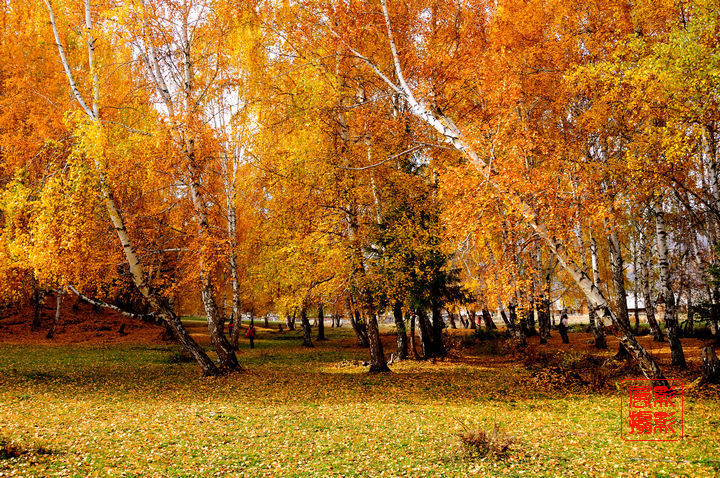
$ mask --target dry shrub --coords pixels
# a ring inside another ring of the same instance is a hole
[[[498,459],[502,459],[509,455],[512,446],[516,441],[513,436],[500,431],[498,424],[494,424],[492,431],[487,431],[478,427],[470,429],[463,426],[464,430],[457,434],[463,447],[471,456],[484,457],[490,457]]]
[[[528,384],[534,387],[540,387],[552,389],[575,390],[583,388],[598,392],[608,390],[609,380],[616,372],[613,364],[603,358],[587,354],[558,351],[553,353],[539,352],[533,350],[526,354],[524,364],[531,372]],[[616,367],[622,368],[627,366],[625,361]]]
[[[17,445],[11,441],[4,439],[0,438],[0,459],[16,458],[22,455],[24,451]]]
[[[52,451],[42,445],[35,448],[31,448],[23,447],[10,440],[0,437],[0,460],[5,459],[15,458],[26,455],[47,455],[52,454]]]

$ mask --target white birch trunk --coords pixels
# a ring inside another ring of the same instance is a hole
[[[56,290],[56,309],[52,326],[51,327],[46,335],[46,338],[53,339],[56,331],[56,329],[60,319],[62,298],[64,293],[64,289],[65,288],[61,287]]]
[[[658,263],[665,304],[665,315],[664,319],[672,358],[672,364],[684,368],[686,364],[682,346],[679,335],[676,306],[675,301],[674,292],[672,288],[669,270],[669,262],[667,244],[667,235],[663,209],[662,210],[661,199],[655,207],[656,227],[656,241],[658,256]]]
[[[562,266],[588,298],[592,305],[599,310],[600,314],[617,325],[620,332],[619,339],[638,361],[641,370],[649,379],[665,379],[655,361],[637,341],[629,328],[618,320],[604,295],[593,283],[584,271],[579,268],[570,255],[566,253],[564,245],[554,236],[532,207],[514,190],[501,190],[503,194],[515,201],[522,215],[527,223],[547,245]],[[499,185],[492,179],[492,170],[480,157],[465,139],[460,129],[447,117],[437,112],[431,112],[422,101],[417,100],[404,77],[392,31],[386,0],[380,0],[387,28],[387,35],[392,55],[397,83],[388,78],[375,64],[355,50],[351,49],[354,54],[365,61],[381,79],[387,83],[394,91],[404,97],[412,114],[436,130],[446,142],[468,159],[478,170],[488,178],[488,184],[498,189]]]
[[[150,304],[152,308],[158,312],[173,330],[181,344],[193,355],[205,375],[217,375],[219,371],[213,362],[202,349],[187,332],[182,323],[160,294],[149,285],[145,272],[126,228],[123,216],[116,204],[112,190],[106,179],[100,158],[93,158],[99,176],[101,191],[107,212],[121,245],[134,282],[138,290]],[[62,64],[72,93],[90,121],[102,126],[99,111],[99,78],[94,60],[96,40],[92,34],[93,28],[90,1],[85,0],[85,13],[86,27],[88,31],[88,67],[91,73],[93,96],[92,108],[88,106],[78,88],[64,50],[58,31],[51,0],[45,0],[52,29]]]

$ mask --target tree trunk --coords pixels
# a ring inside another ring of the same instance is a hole
[[[55,334],[58,323],[59,323],[61,307],[62,298],[64,293],[64,288],[60,287],[56,292],[56,309],[52,326],[47,333],[46,336],[47,339],[53,339]]]
[[[232,310],[230,319],[233,324],[233,331],[230,342],[232,347],[237,350],[242,322],[242,317],[239,284],[239,276],[237,254],[237,235],[236,202],[236,194],[237,158],[234,156],[231,178],[226,184],[226,206],[228,210],[228,234],[230,246],[229,263],[231,276],[232,296]],[[234,333],[236,329],[239,333]]]
[[[227,339],[224,333],[224,327],[223,322],[220,318],[218,312],[212,283],[207,275],[201,271],[201,295],[206,313],[211,344],[213,345],[216,352],[222,369],[228,371],[234,371],[240,369],[240,367],[233,347]]]
[[[388,366],[383,351],[383,347],[380,336],[377,318],[374,313],[369,313],[369,317],[367,329],[368,333],[368,337],[370,357],[370,366],[369,373],[376,373],[391,372]]]
[[[356,335],[358,346],[363,347],[369,347],[367,329],[362,319],[359,311],[355,310],[350,312],[350,318],[351,324]]]
[[[669,268],[669,262],[667,246],[667,236],[663,210],[659,201],[655,208],[657,249],[661,283],[663,288],[663,292],[665,303],[665,315],[664,319],[670,347],[673,365],[684,368],[686,367],[686,363],[682,346],[679,336],[677,314],[674,293],[672,289]]]
[[[325,336],[324,315],[324,311],[322,302],[320,302],[318,306],[318,315],[317,319],[318,323],[318,332],[317,341],[323,341],[327,340]]]
[[[546,323],[545,325],[546,329],[546,335],[548,339],[551,337],[551,328],[552,314],[550,302],[549,298],[549,294],[545,297],[544,302],[545,317]],[[549,286],[548,289],[549,291]]]
[[[149,284],[145,272],[128,233],[121,210],[117,207],[112,189],[107,181],[101,159],[93,156],[93,162],[98,173],[100,188],[106,210],[124,252],[134,284],[153,309],[168,324],[183,347],[193,355],[205,376],[218,375],[220,371],[204,351],[187,332],[180,320],[162,296]],[[99,100],[100,82],[94,59],[96,39],[92,34],[93,29],[90,2],[85,0],[85,18],[88,35],[86,39],[88,54],[88,68],[92,73],[92,102],[90,106],[86,103],[75,82],[71,67],[67,60],[57,28],[51,3],[46,3],[57,48],[72,93],[90,120],[102,128]]]
[[[712,347],[703,347],[701,352],[702,368],[703,375],[702,380],[705,383],[720,383],[720,361]]]
[[[232,332],[231,337],[231,344],[233,348],[237,350],[239,345],[239,339],[241,334],[242,328],[242,312],[238,308],[237,315],[234,309],[233,311],[234,319]]]
[[[448,319],[449,317],[450,327],[453,329],[457,329],[456,319],[455,315],[451,310],[447,309]]]
[[[605,336],[605,327],[603,322],[597,315],[597,310],[588,297],[588,302],[589,314],[596,348],[602,350],[607,349],[608,348]],[[592,272],[592,280],[593,286],[599,290],[600,285],[599,264],[598,250],[597,243],[594,237],[591,234],[590,241],[591,262]]]
[[[445,325],[440,307],[436,306],[431,308],[432,314],[432,332],[433,336],[432,340],[433,344],[433,356],[438,357],[443,357],[447,354],[443,342],[443,330]]]
[[[467,318],[468,316],[469,318],[469,313],[467,316],[463,315],[462,311],[458,310],[458,318],[462,324],[463,328],[468,329],[469,327],[469,322]]]
[[[511,323],[504,307],[500,298],[498,297],[497,301],[498,303],[498,307],[499,313],[508,331],[512,335],[514,335],[514,324]]]
[[[303,346],[308,347],[314,347],[312,342],[311,325],[307,317],[307,312],[306,307],[307,306],[303,305],[300,312],[301,318],[301,324],[303,331]]]
[[[636,335],[639,333],[640,324],[639,315],[638,292],[638,285],[639,280],[638,267],[638,258],[637,243],[633,242],[634,246],[632,251],[633,261],[633,273],[634,277],[633,284],[633,292],[635,305],[634,310],[634,318],[635,320],[634,331]]]
[[[610,309],[608,302],[600,290],[594,286],[589,278],[566,252],[565,247],[540,219],[537,212],[527,203],[520,192],[504,188],[493,179],[493,170],[473,148],[462,132],[451,119],[438,110],[430,110],[423,100],[418,101],[405,79],[394,40],[386,0],[381,0],[395,72],[396,84],[386,76],[380,75],[381,79],[390,84],[404,99],[410,113],[437,131],[449,145],[469,160],[488,181],[489,186],[496,189],[516,203],[518,212],[524,217],[525,221],[547,245],[558,261],[589,299],[592,305],[613,323],[619,322],[616,316]],[[620,340],[636,358],[643,373],[658,384],[667,383],[660,369],[644,348],[638,343],[630,330],[623,324],[619,324]]]
[[[205,352],[190,335],[182,323],[180,319],[170,307],[162,302],[150,303],[172,330],[176,338],[185,349],[191,353],[201,368],[205,376],[210,376],[219,375],[220,371],[215,364],[207,355]]]
[[[395,356],[398,360],[406,360],[408,356],[408,344],[405,323],[402,312],[402,305],[400,301],[396,301],[393,308],[393,311],[396,328],[397,340],[397,348]]]
[[[687,300],[687,317],[686,332],[686,336],[690,337],[694,336],[694,310],[692,300],[692,289],[688,289]]]
[[[646,317],[653,336],[653,340],[657,342],[664,342],[664,337],[655,316],[655,310],[654,301],[651,292],[650,279],[651,281],[651,251],[650,244],[644,231],[641,231],[641,240],[643,252],[642,269],[642,286]]]
[[[477,329],[477,323],[476,319],[477,315],[477,311],[468,309],[468,320],[470,329],[475,330]]]
[[[549,310],[549,302],[544,295],[540,298],[537,310],[538,314],[538,319],[540,331],[540,343],[545,345],[550,337],[550,317],[548,312]]]
[[[482,316],[486,329],[487,332],[490,332],[492,330],[497,328],[488,309],[484,308],[483,308],[481,312]],[[473,320],[474,322],[474,318],[473,316]]]
[[[515,303],[509,303],[507,309],[509,314],[508,319],[509,323],[513,325],[511,330],[513,338],[518,346],[524,347],[527,343],[526,340],[526,336],[521,325],[518,324],[518,319],[516,311],[516,307]]]
[[[416,335],[415,331],[416,321],[416,317],[413,313],[410,318],[410,338],[409,345],[413,355],[413,359],[418,360],[420,357],[417,351],[416,342]]]
[[[434,355],[434,350],[433,337],[432,330],[433,328],[428,318],[425,310],[422,307],[417,310],[418,325],[419,325],[418,331],[420,336],[422,357],[423,359],[427,359]]]
[[[627,305],[627,295],[625,286],[624,267],[620,241],[617,232],[613,231],[608,238],[613,284],[615,290],[616,298],[617,321],[623,323],[624,328],[631,330]],[[618,351],[614,358],[617,359],[625,359],[630,358],[630,353],[622,342],[619,342]]]
[[[33,319],[31,323],[31,330],[35,331],[40,329],[42,322],[42,310],[45,294],[46,293],[36,286],[33,289],[33,300],[34,312]]]
[[[536,296],[532,295],[529,301],[529,306],[524,315],[524,321],[526,328],[526,334],[530,337],[538,335],[538,330],[536,329],[537,309],[538,308]]]

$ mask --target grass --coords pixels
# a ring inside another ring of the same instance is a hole
[[[52,450],[51,454],[23,453],[0,459],[0,476],[521,476],[586,475],[599,476],[717,476],[720,472],[719,404],[716,398],[685,396],[685,439],[681,442],[624,442],[619,436],[619,396],[615,392],[583,393],[528,387],[530,372],[518,359],[490,355],[479,346],[460,360],[431,362],[408,362],[392,365],[393,374],[370,376],[352,361],[367,359],[367,351],[354,346],[348,330],[327,329],[329,339],[310,350],[299,346],[300,331],[258,338],[254,351],[243,347],[239,358],[248,371],[219,379],[200,378],[194,364],[177,360],[176,346],[0,346],[0,440],[22,450]],[[496,423],[516,439],[510,454],[502,459],[469,457],[458,438],[464,426],[491,431]]]

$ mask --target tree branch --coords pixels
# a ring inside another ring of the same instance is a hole
[[[51,26],[64,70],[68,79],[71,90],[76,99],[88,117],[92,120],[96,120],[97,118],[92,110],[84,100],[77,86],[67,59],[64,48],[61,41],[57,27],[53,9],[51,4],[51,0],[43,0],[46,6],[49,14]]]

